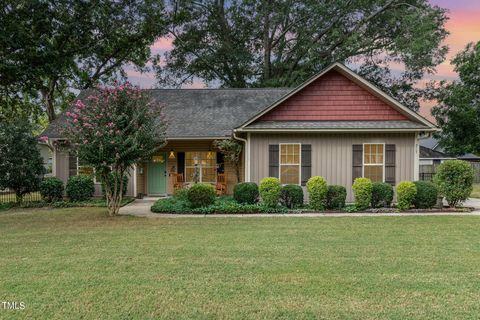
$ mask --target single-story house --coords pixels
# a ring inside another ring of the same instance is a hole
[[[167,132],[168,144],[148,161],[136,165],[132,170],[128,188],[128,195],[164,195],[173,193],[175,180],[179,173],[183,175],[187,184],[192,183],[194,170],[198,170],[200,183],[216,183],[218,174],[225,174],[230,194],[236,181],[235,171],[229,163],[224,163],[222,154],[213,148],[213,140],[233,138],[243,144],[240,180],[259,183],[262,178],[270,176],[278,177],[283,184],[296,184],[304,186],[309,177],[320,174],[330,183],[347,187],[347,201],[353,200],[351,186],[355,178],[364,176],[376,181],[384,181],[394,185],[403,180],[419,180],[419,137],[427,136],[438,128],[370,83],[342,64],[336,63],[312,77],[296,88],[222,89],[153,89],[147,91],[164,106],[164,111],[169,121]],[[54,148],[53,174],[65,181],[73,174],[92,174],[92,169],[78,161],[75,156]],[[44,131],[52,145],[63,138],[58,129],[66,117],[62,115]]]

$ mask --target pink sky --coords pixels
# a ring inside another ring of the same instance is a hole
[[[437,67],[437,73],[433,78],[437,80],[445,79],[450,80],[455,79],[456,75],[450,63],[451,58],[457,53],[464,48],[467,43],[472,42],[480,41],[480,13],[480,1],[476,0],[429,0],[433,4],[448,9],[449,22],[445,25],[450,34],[446,40],[446,44],[451,48],[446,61]],[[130,81],[145,88],[149,88],[155,85],[155,77],[153,73],[142,74],[132,70],[127,72]],[[163,38],[154,43],[151,50],[155,53],[162,53],[168,50],[171,46],[171,40]],[[420,110],[421,114],[431,119],[429,112],[432,103],[425,103]],[[202,87],[202,83],[194,83],[192,87]]]

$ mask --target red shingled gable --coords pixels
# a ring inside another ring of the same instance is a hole
[[[338,120],[407,120],[405,116],[383,101],[338,72],[333,70],[328,72],[276,107],[259,118],[258,121],[289,121]]]

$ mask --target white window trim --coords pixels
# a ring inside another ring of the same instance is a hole
[[[381,164],[365,164],[365,145],[383,145],[383,154],[382,173],[382,182],[385,182],[385,162],[386,154],[385,143],[375,142],[370,142],[368,143],[363,143],[362,150],[362,177],[366,177],[365,176],[364,170],[365,166],[378,166]]]
[[[298,163],[299,171],[299,180],[297,185],[300,185],[301,187],[301,176],[302,156],[302,143],[297,142],[294,142],[290,143],[280,143],[279,146],[279,154],[278,165],[279,163],[278,170],[278,177],[281,182],[281,165],[282,167],[281,160],[281,146],[284,145],[299,145],[299,165]],[[292,164],[283,164],[286,165],[292,166]],[[283,184],[281,185],[286,185],[284,184]]]
[[[199,183],[204,184],[216,184],[217,182],[217,157],[216,152],[211,151],[215,154],[214,155],[215,165],[212,167],[209,166],[205,168],[211,168],[215,169],[215,180],[213,181],[203,181],[203,174],[202,169],[203,165],[201,163],[201,159],[199,159],[199,164],[197,165],[199,170]],[[187,159],[186,154],[189,153],[198,153],[211,152],[209,151],[186,151],[185,153],[184,166],[184,170],[186,171],[187,168],[195,168],[195,165],[191,166],[187,166]],[[185,172],[184,174],[184,179],[186,183],[193,183],[193,181],[188,181]]]

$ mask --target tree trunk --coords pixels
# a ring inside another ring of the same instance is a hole
[[[48,85],[47,87],[43,87],[40,91],[42,96],[42,98],[47,114],[49,122],[50,124],[56,118],[54,100],[54,96],[56,84],[56,80],[49,80]]]

